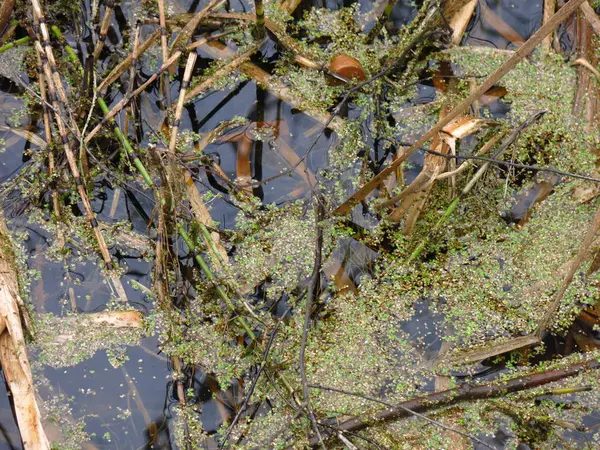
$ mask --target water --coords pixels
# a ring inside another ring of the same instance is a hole
[[[120,368],[112,368],[105,352],[98,352],[94,357],[72,367],[57,369],[46,366],[40,370],[53,392],[69,397],[74,420],[85,418],[85,431],[93,436],[89,448],[139,449],[144,448],[168,449],[172,446],[171,423],[173,407],[176,403],[169,361],[159,352],[156,338],[145,338],[140,346],[127,349],[129,360]],[[28,266],[39,270],[42,276],[30,286],[36,311],[62,315],[74,308],[81,313],[96,312],[104,309],[111,294],[97,267],[89,262],[74,262],[67,271],[63,264],[49,261],[44,256],[53,237],[37,225],[28,223],[25,208],[19,198],[11,198],[5,207],[11,229],[27,233],[25,244]],[[221,91],[210,92],[184,109],[180,130],[190,130],[202,134],[237,116],[270,124],[274,128],[277,142],[285,141],[301,159],[313,141],[317,122],[261,89],[252,81],[243,81]],[[464,45],[489,45],[504,49],[517,49],[520,38],[527,39],[540,26],[543,2],[482,0],[463,40]],[[311,196],[302,178],[297,172],[281,177],[276,177],[290,167],[290,162],[272,149],[268,142],[254,141],[251,163],[252,178],[259,181],[270,179],[275,181],[255,187],[253,191],[264,203],[280,205]],[[140,234],[149,236],[154,205],[149,192],[144,197],[137,190],[120,188],[118,205],[114,206],[116,181],[109,175],[95,179],[93,207],[100,222],[126,221]],[[215,432],[242,397],[236,384],[225,394],[199,370],[188,370],[185,385],[195,392],[195,400],[202,405],[201,419],[207,432]],[[115,248],[110,249],[125,273],[122,278],[131,305],[144,313],[152,309],[152,302],[141,292],[130,287],[132,281],[151,287],[152,263],[143,259],[139,251]],[[137,4],[126,0],[118,6],[108,36],[105,57],[97,66],[102,71],[128,52],[123,47],[129,38],[128,20]],[[11,180],[23,169],[33,164],[27,152],[38,150],[25,140],[0,130],[0,136],[9,142],[6,152],[0,155],[0,182]],[[369,276],[370,264],[378,255],[355,240],[341,244],[336,253],[350,279],[358,286],[362,276]],[[156,83],[139,98],[145,119],[137,144],[146,147],[165,117]],[[438,352],[440,343],[433,331],[440,318],[431,314],[426,306],[419,305],[418,322],[404,325],[423,344],[428,354]],[[208,146],[204,152],[215,160],[230,179],[235,179],[238,143],[226,139]],[[0,449],[20,448],[18,433],[5,391],[0,390]],[[0,80],[0,125],[10,124],[9,119],[24,103],[14,96],[23,89],[4,75]],[[89,27],[91,4],[86,0],[76,28],[64,31],[68,43],[85,54],[91,39]],[[315,174],[328,165],[327,151],[335,140],[334,133],[324,133],[305,160],[309,172]],[[218,198],[211,203],[213,217],[223,229],[233,228],[238,209],[224,199]],[[408,1],[399,1],[391,15],[390,28],[398,28],[415,16],[416,8]],[[201,190],[224,191],[223,181],[209,172],[198,171],[197,183]],[[433,84],[421,83],[415,104],[433,101],[436,95]],[[304,2],[298,14],[312,4],[337,9],[355,2],[336,0]],[[179,12],[198,11],[206,2],[180,1],[175,7]],[[23,125],[43,136],[43,124],[39,117],[25,117]],[[408,183],[419,173],[423,155],[417,153],[408,161],[415,167],[406,174]],[[495,98],[486,105],[492,114],[505,115],[507,107]],[[250,11],[248,1],[232,0],[227,4],[231,11]],[[125,92],[125,85],[119,88],[111,87],[108,97],[114,105]],[[179,68],[176,79],[171,85],[173,98],[178,92],[183,69]],[[207,66],[211,59],[200,53],[196,71]],[[360,0],[360,12],[369,12],[373,2]],[[140,83],[155,70],[143,65]],[[502,442],[501,430],[493,442]],[[103,152],[113,152],[114,148],[99,148]],[[151,33],[152,27],[146,26],[143,34]],[[27,83],[27,74],[20,74]]]

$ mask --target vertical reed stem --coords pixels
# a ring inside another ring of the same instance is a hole
[[[263,0],[254,0],[255,5],[256,21],[256,38],[261,41],[265,36],[265,24],[264,9]]]
[[[177,139],[177,135],[183,109],[187,87],[188,87],[197,57],[196,51],[191,51],[188,56],[182,81],[178,100],[175,112],[175,118],[171,129],[169,147],[169,151],[174,155]]]
[[[97,61],[103,48],[107,35],[108,30],[110,26],[112,16],[114,8],[114,0],[110,0],[105,3],[105,12],[102,23],[100,28],[98,40],[94,49],[93,54],[94,61]]]

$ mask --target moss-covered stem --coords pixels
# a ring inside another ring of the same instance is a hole
[[[111,119],[110,119],[114,124],[114,132],[121,142],[124,150],[133,160],[134,164],[149,187],[153,186],[154,184],[147,171],[143,164],[135,152],[133,148],[126,137],[122,132],[117,124]],[[109,110],[106,104],[102,98],[98,97],[97,102],[101,109],[104,115],[108,115]]]
[[[235,312],[236,310],[235,306],[222,287],[218,284],[218,280],[217,278],[201,255],[196,251],[195,246],[190,237],[183,227],[181,223],[177,223],[177,228],[179,233],[188,247],[190,252],[194,254],[194,258],[208,279],[215,284],[216,290],[219,296],[225,303],[230,311]],[[238,316],[236,319],[252,340],[256,339],[256,336],[244,318]]]

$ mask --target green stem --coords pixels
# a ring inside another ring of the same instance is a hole
[[[232,312],[235,312],[236,308],[227,295],[222,287],[218,283],[217,278],[201,255],[196,251],[195,246],[190,237],[179,222],[177,226],[179,232],[187,246],[194,255],[195,259],[208,279],[215,284],[218,295]],[[253,341],[257,337],[243,318],[238,316],[236,318],[238,322],[250,337]]]
[[[31,37],[28,36],[24,37],[8,43],[0,47],[0,53],[6,52],[6,51],[19,45],[22,45],[30,42],[30,38]]]
[[[263,0],[255,0],[256,25],[256,38],[261,41],[265,36],[265,24],[264,9]]]
[[[218,262],[224,267],[226,267],[225,262],[222,258],[207,228],[203,223],[197,222],[200,227],[202,233],[206,241],[210,247]]]
[[[442,216],[438,221],[432,230],[436,230],[440,228],[446,220],[454,211],[460,202],[461,196],[456,196],[447,208]],[[428,235],[421,240],[413,252],[412,252],[407,261],[409,263],[415,260],[421,253],[430,240]]]
[[[154,184],[147,171],[143,164],[135,152],[133,148],[128,140],[114,120],[112,118],[108,121],[114,124],[114,128],[113,128],[115,135],[119,138],[126,153],[133,158],[134,164],[149,187],[152,187]],[[108,107],[102,98],[98,97],[97,102],[105,116],[109,113]]]
[[[56,25],[52,25],[50,28],[55,37],[60,41],[69,58],[78,69],[81,74],[82,72],[82,66],[80,61],[75,52],[68,44],[64,38],[60,30]]]

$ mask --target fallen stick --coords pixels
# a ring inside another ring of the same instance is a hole
[[[452,44],[459,45],[473,14],[478,3],[478,0],[471,0],[458,11],[450,20],[449,24],[452,29]]]
[[[357,204],[363,200],[404,162],[407,158],[444,128],[443,127],[462,114],[466,112],[470,105],[496,84],[499,80],[517,65],[523,59],[530,54],[541,41],[582,4],[586,0],[571,0],[565,5],[559,11],[519,48],[493,73],[473,92],[419,139],[400,156],[342,203],[332,214],[337,215],[344,215],[350,212]]]
[[[193,33],[203,20],[207,16],[211,9],[217,5],[221,0],[210,0],[208,4],[199,12],[193,16],[193,17],[174,40],[169,49],[170,52],[172,52],[177,48],[181,47],[185,48],[187,44]]]
[[[457,388],[435,393],[405,401],[392,408],[385,409],[371,416],[362,418],[358,417],[344,421],[337,427],[342,431],[359,431],[371,426],[404,418],[410,417],[412,411],[420,413],[442,407],[453,405],[463,401],[467,401],[494,398],[521,391],[531,389],[577,375],[584,371],[600,368],[600,362],[595,358],[589,361],[572,365],[564,369],[559,369],[536,373],[504,382],[475,385],[466,383]],[[318,436],[313,436],[309,441],[310,446],[315,447],[319,442]],[[332,431],[321,431],[322,438],[332,437]]]
[[[212,86],[215,80],[232,72],[243,64],[247,62],[260,46],[260,42],[258,45],[255,45],[245,52],[235,56],[231,61],[221,68],[208,78],[191,89],[183,98],[183,103],[188,103],[197,96],[204,92]],[[183,104],[181,104],[181,108],[183,108]]]

